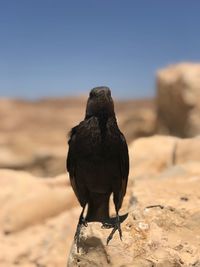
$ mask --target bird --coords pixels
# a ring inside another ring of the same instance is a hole
[[[68,153],[66,163],[66,167],[69,174],[71,185],[76,196],[82,208],[74,238],[76,242],[78,251],[79,251],[80,235],[81,228],[89,222],[102,222],[102,228],[113,228],[107,239],[107,245],[113,237],[114,233],[118,230],[121,241],[122,239],[122,234],[120,222],[119,211],[122,205],[123,199],[126,193],[127,184],[129,172],[129,157],[128,148],[125,137],[118,127],[114,109],[114,103],[111,94],[110,88],[105,86],[96,87],[91,90],[87,101],[85,117],[79,124],[71,129],[68,142]],[[113,194],[113,200],[116,213],[116,218],[112,224],[109,223],[110,218],[109,211],[109,203],[111,194]],[[86,205],[87,207],[87,214],[84,216]]]

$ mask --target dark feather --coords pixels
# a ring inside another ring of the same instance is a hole
[[[114,201],[117,212],[121,207],[126,190],[129,170],[129,162],[128,149],[125,138],[119,129],[116,121],[112,99],[107,90],[104,96],[101,89],[96,93],[97,97],[95,99],[95,90],[88,100],[86,116],[84,120],[77,126],[73,128],[70,134],[68,155],[67,160],[67,169],[70,175],[70,179],[72,187],[82,207],[88,204],[87,221],[103,221],[109,217],[109,200],[111,193],[114,193]],[[93,101],[89,101],[91,97]]]

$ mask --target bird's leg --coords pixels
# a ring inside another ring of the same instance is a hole
[[[121,241],[122,239],[122,234],[120,222],[120,218],[118,212],[117,210],[117,212],[116,221],[114,225],[113,229],[107,239],[107,246],[108,244],[113,237],[113,236],[116,231],[117,230],[118,230]]]
[[[102,224],[101,228],[105,229],[109,229],[114,227],[115,223],[115,219],[114,218],[110,218],[108,219],[103,221]]]
[[[83,216],[85,208],[85,206],[84,206],[80,215],[76,230],[74,238],[74,240],[77,246],[77,252],[79,253],[80,237],[80,235],[81,229],[83,225],[87,227],[87,222]]]
[[[103,229],[108,229],[113,228],[113,223],[103,222],[102,226],[100,227]]]

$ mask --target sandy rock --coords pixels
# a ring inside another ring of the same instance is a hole
[[[131,266],[135,267],[144,266],[164,266],[174,267],[179,266],[190,267],[200,265],[200,230],[199,226],[200,220],[200,194],[198,188],[200,181],[200,176],[196,177],[188,174],[183,180],[180,173],[163,178],[158,177],[150,180],[138,180],[134,187],[134,195],[138,200],[138,204],[130,206],[129,217],[122,223],[123,239],[121,243],[117,232],[107,247],[106,240],[111,230],[101,229],[100,223],[90,223],[88,227],[82,229],[81,237],[80,250],[78,254],[76,244],[72,245],[71,251],[68,262],[68,267],[83,266]],[[149,207],[154,204],[156,207]]]
[[[66,161],[66,145],[61,148],[47,147],[41,147],[35,146],[34,142],[30,140],[20,140],[20,143],[17,138],[13,140],[18,144],[14,147],[10,146],[2,146],[0,150],[0,168],[5,168],[9,169],[22,170],[28,171],[35,175],[40,176],[54,176],[59,173],[64,173],[66,169],[65,163]]]
[[[0,216],[1,230],[6,233],[9,233],[21,230],[33,224],[39,223],[50,217],[55,216],[68,209],[70,209],[77,204],[73,193],[71,187],[66,186],[60,187],[55,187],[49,186],[44,184],[42,180],[36,178],[24,172],[17,172],[6,170],[0,170],[0,185],[5,189],[0,191],[0,207],[1,205]]]
[[[106,241],[111,229],[102,229],[100,223],[89,223],[87,228],[83,227],[80,253],[77,255],[76,246],[72,244],[76,226],[81,209],[77,203],[69,185],[69,180],[66,174],[60,175],[54,178],[42,179],[24,172],[7,170],[0,170],[0,266],[5,267],[21,266],[26,267],[50,267],[75,266],[97,266],[174,267],[196,267],[200,265],[200,193],[199,189],[200,179],[200,167],[198,155],[198,138],[180,140],[179,138],[160,136],[139,139],[130,146],[130,153],[131,169],[128,190],[120,214],[129,213],[128,218],[122,223],[123,239],[122,243],[117,232],[107,247]],[[115,215],[113,205],[111,205],[111,215]]]
[[[152,177],[157,174],[169,167],[178,164],[187,164],[189,169],[189,163],[194,166],[196,163],[196,170],[199,169],[197,165],[198,165],[200,161],[200,157],[199,153],[200,149],[200,139],[199,137],[184,139],[180,139],[175,137],[163,136],[154,136],[152,137],[136,139],[129,147],[130,160],[131,170],[131,177],[136,178],[143,176]]]
[[[69,175],[66,171],[65,173],[52,178],[53,177],[46,179],[42,179],[41,183],[42,181],[44,184],[49,186],[50,187],[66,187],[70,185],[70,182]]]
[[[182,137],[189,137],[197,135],[200,133],[200,64],[184,63],[181,64],[173,65],[166,68],[157,72],[157,112],[158,120],[157,124],[158,132],[166,134],[176,135]]]
[[[198,135],[196,138],[186,139],[180,139],[177,141],[176,154],[175,159],[176,163],[181,163],[194,161],[192,162],[198,162],[200,161],[200,157],[199,153],[200,149],[200,138]]]
[[[0,99],[0,168],[5,168],[28,171],[37,176],[54,177],[65,172],[66,166],[67,142],[68,134],[72,127],[78,124],[84,117],[86,101],[86,97],[79,98],[45,99],[37,101],[28,101],[5,99]],[[116,114],[122,131],[124,132],[128,142],[141,135],[147,136],[152,134],[155,127],[155,112],[153,100],[145,99],[141,100],[116,101]]]
[[[160,172],[169,166],[173,165],[173,160],[176,147],[177,138],[162,136],[152,136],[154,137],[142,138],[138,139],[132,143],[129,147],[130,160],[131,170],[131,176],[135,177],[144,175],[151,176]]]
[[[136,180],[134,186],[130,189],[132,189],[132,194],[136,198],[138,203],[144,208],[144,207],[153,205],[170,206],[178,210],[185,209],[194,212],[198,212],[200,208],[199,188],[198,185],[200,182],[200,174],[194,174],[190,169],[186,170],[181,167],[181,165],[176,165],[170,167],[151,179],[146,179]]]
[[[190,162],[185,162],[181,164],[178,165],[186,171],[194,175],[195,176],[196,176],[200,175],[200,166],[199,161],[188,161]]]
[[[124,130],[124,134],[126,137],[127,141],[134,140],[139,137],[143,137],[150,136],[154,134],[155,134],[156,118],[156,113],[154,109],[146,108],[138,108],[137,110],[131,109],[125,113],[122,113],[118,116],[120,128]]]
[[[40,266],[49,267],[62,267],[66,266],[68,254],[78,218],[80,212],[80,208],[74,208],[69,211],[67,211],[53,218],[48,219],[41,224],[34,225],[22,231],[9,235],[4,235],[0,234],[0,266],[5,267],[23,266],[24,267],[36,267]]]
[[[68,267],[97,266],[149,266],[191,266],[198,261],[200,262],[200,250],[199,239],[200,229],[196,230],[196,236],[193,236],[190,226],[190,218],[185,218],[185,214],[175,210],[171,210],[170,206],[161,210],[160,208],[150,209],[148,211],[137,210],[130,213],[128,218],[122,225],[123,237],[123,241],[121,242],[117,233],[107,247],[105,243],[110,230],[101,229],[99,224],[95,223],[89,225],[88,228],[84,228],[81,238],[80,251],[78,254],[77,252],[75,243],[72,248],[68,263]]]

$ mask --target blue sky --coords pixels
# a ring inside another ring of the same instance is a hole
[[[94,86],[103,85],[109,86],[116,97],[128,98],[133,97],[137,98],[153,96],[155,91],[155,71],[169,64],[185,61],[200,61],[200,1],[190,0],[173,0],[168,1],[160,0],[63,0],[0,0],[0,96],[34,98],[84,94]]]

